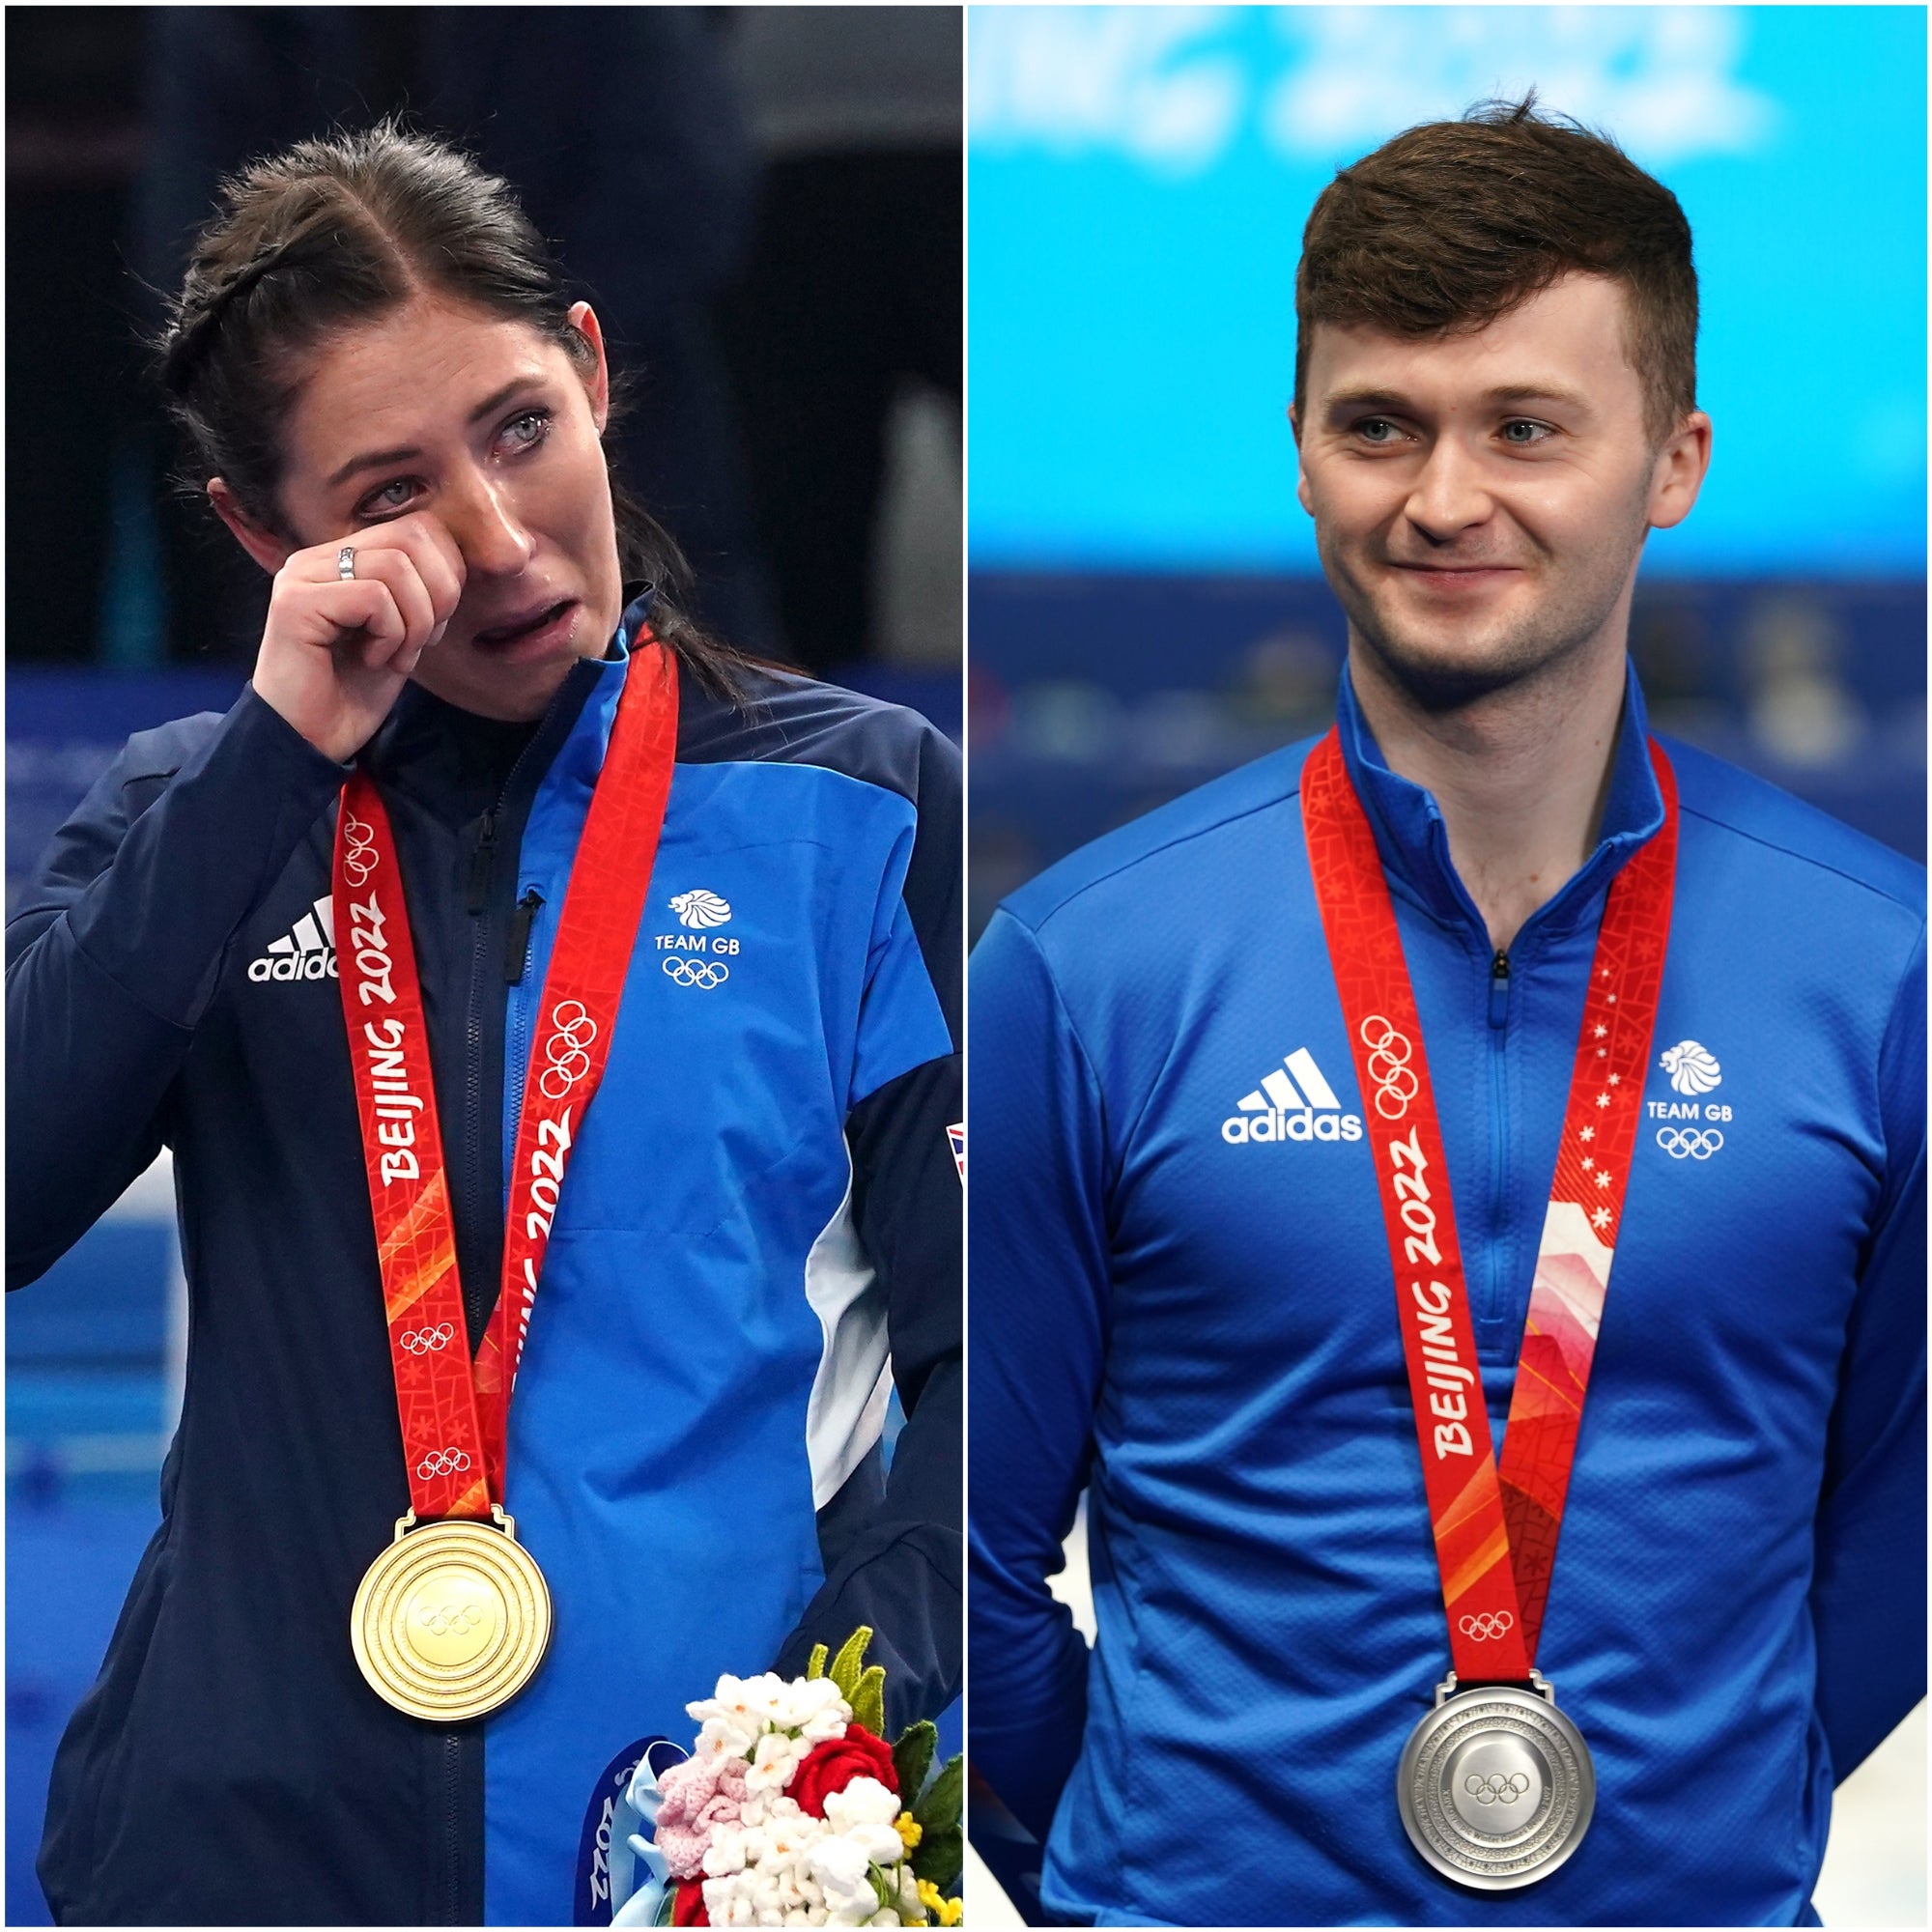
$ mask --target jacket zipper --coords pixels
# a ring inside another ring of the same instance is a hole
[[[1503,1312],[1501,1273],[1506,1243],[1503,1238],[1506,1218],[1509,1138],[1506,1099],[1506,1035],[1512,965],[1507,951],[1496,950],[1491,962],[1489,988],[1492,1193],[1486,1320],[1495,1321]]]

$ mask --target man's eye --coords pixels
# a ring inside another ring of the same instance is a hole
[[[1366,441],[1378,444],[1385,444],[1398,440],[1400,433],[1396,425],[1384,418],[1367,418],[1356,424],[1356,433]]]
[[[1525,419],[1512,419],[1502,426],[1502,438],[1508,444],[1520,447],[1533,446],[1548,439],[1552,433],[1548,426]]]

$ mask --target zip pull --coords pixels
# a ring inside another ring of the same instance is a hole
[[[496,812],[492,810],[484,813],[476,843],[471,852],[469,874],[467,904],[469,914],[480,914],[486,910],[492,879],[496,847]]]
[[[1492,964],[1492,970],[1489,1020],[1492,1027],[1500,1028],[1506,1023],[1511,968],[1508,952],[1500,950],[1495,952]]]
[[[508,985],[522,983],[529,947],[531,926],[535,916],[546,903],[535,888],[529,888],[512,909],[505,958],[505,981]]]

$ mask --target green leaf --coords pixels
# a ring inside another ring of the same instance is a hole
[[[963,1865],[963,1837],[960,1826],[956,1823],[943,1830],[928,1832],[911,1855],[910,1861],[916,1877],[930,1880],[944,1895],[950,1895],[957,1888]]]
[[[872,1665],[866,1669],[848,1699],[853,1709],[854,1721],[876,1735],[882,1735],[884,1730],[884,1695],[885,1672],[882,1666]]]
[[[860,1682],[865,1654],[874,1634],[871,1627],[860,1626],[842,1646],[832,1662],[829,1674],[843,1697],[850,1703]]]
[[[815,1644],[810,1654],[807,1675],[809,1680],[816,1680],[825,1677],[828,1655],[827,1646],[822,1643]]]
[[[936,1726],[930,1720],[921,1720],[903,1733],[892,1749],[903,1807],[909,1809],[917,1803],[930,1770],[937,1744]]]
[[[928,1835],[958,1825],[961,1814],[964,1785],[963,1756],[954,1754],[946,1764],[913,1808],[915,1817]]]
[[[889,1887],[883,1870],[876,1863],[868,1864],[867,1873],[881,1910],[893,1910],[896,1916],[899,1903],[895,1888]]]

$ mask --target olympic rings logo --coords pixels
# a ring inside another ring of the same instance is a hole
[[[487,1621],[486,1613],[480,1606],[466,1605],[426,1606],[418,1611],[418,1621],[435,1635],[449,1634],[462,1634],[482,1629]]]
[[[345,811],[343,826],[345,844],[343,869],[351,884],[358,888],[366,882],[380,861],[380,854],[376,851],[372,827]]]
[[[1716,1129],[1689,1130],[1673,1127],[1660,1128],[1656,1136],[1657,1144],[1674,1158],[1690,1158],[1701,1161],[1709,1158],[1725,1144],[1722,1132]]]
[[[430,1452],[416,1466],[417,1477],[424,1479],[462,1472],[470,1466],[470,1459],[466,1452],[453,1446]]]
[[[1513,1804],[1529,1791],[1530,1781],[1526,1774],[1520,1773],[1506,1775],[1497,1773],[1485,1776],[1472,1774],[1464,1780],[1464,1789],[1482,1804],[1498,1803]]]
[[[677,985],[713,989],[729,978],[728,968],[724,963],[705,960],[689,960],[682,957],[667,957],[663,963],[663,970]]]
[[[1368,1016],[1359,1027],[1361,1042],[1370,1049],[1366,1071],[1378,1089],[1373,1099],[1377,1110],[1386,1121],[1399,1121],[1405,1116],[1420,1086],[1416,1074],[1408,1065],[1413,1049],[1408,1038],[1380,1014]]]
[[[551,1013],[552,1032],[544,1046],[550,1064],[544,1070],[538,1085],[546,1097],[559,1101],[579,1080],[588,1074],[590,1064],[587,1048],[597,1036],[597,1026],[580,1001],[561,1001]]]
[[[445,1348],[453,1336],[453,1326],[448,1322],[438,1322],[434,1327],[404,1332],[399,1338],[401,1346],[410,1352],[419,1355]]]
[[[1464,1615],[1460,1621],[1459,1627],[1463,1634],[1479,1642],[1501,1637],[1512,1628],[1515,1621],[1512,1612],[1505,1611],[1476,1615]]]

